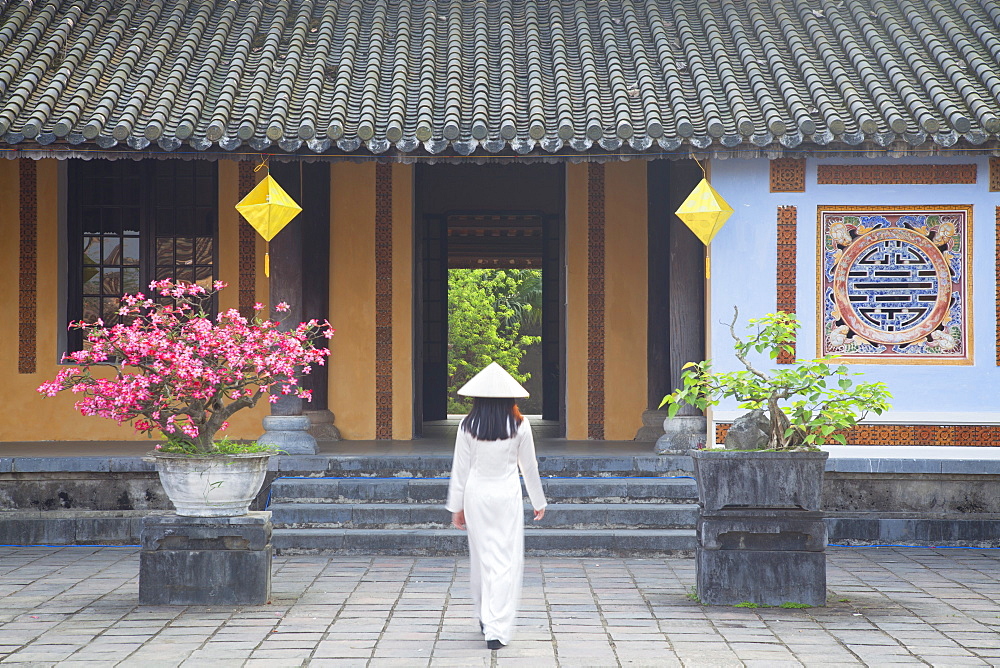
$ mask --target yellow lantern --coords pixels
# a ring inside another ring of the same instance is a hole
[[[734,209],[721,197],[704,177],[677,210],[676,214],[695,234],[707,247],[717,233],[732,214]],[[706,254],[706,277],[709,277],[709,260]]]
[[[271,176],[268,175],[236,205],[236,209],[267,242],[265,254],[265,276],[269,276],[269,241],[303,209],[285,192]]]

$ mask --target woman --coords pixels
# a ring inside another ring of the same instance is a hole
[[[518,468],[523,476],[537,522],[545,515],[546,502],[539,477],[531,427],[516,407],[515,398],[529,396],[523,387],[495,361],[469,381],[457,394],[474,397],[473,409],[460,425],[456,442],[447,503],[455,528],[468,531],[470,558],[470,585],[474,608],[489,649],[499,649],[510,642],[520,597],[523,573],[524,510]]]

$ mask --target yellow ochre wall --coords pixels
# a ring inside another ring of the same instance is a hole
[[[336,417],[335,422],[345,440],[374,439],[376,431],[375,376],[375,228],[376,164],[332,163],[331,170],[330,322],[337,331],[331,343],[329,404]],[[393,269],[392,325],[393,411],[393,439],[412,438],[412,173],[412,166],[392,165]]]
[[[60,369],[58,339],[63,323],[58,307],[61,289],[58,247],[61,234],[58,217],[60,162],[50,159],[37,161],[37,315],[36,374],[18,374],[18,284],[15,279],[0,282],[0,361],[5,379],[1,396],[7,409],[0,416],[0,441],[118,441],[147,439],[127,425],[119,426],[107,419],[81,416],[73,406],[76,396],[65,392],[54,398],[43,397],[35,391],[38,385],[53,378]],[[238,307],[238,215],[234,207],[239,198],[237,162],[223,161],[219,164],[219,277],[231,285],[220,295],[220,307]],[[4,234],[0,235],[0,260],[12,276],[17,276],[19,263],[19,161],[0,159],[0,211],[3,215]],[[252,410],[246,410],[234,416],[228,435],[234,438],[257,438],[262,432],[260,419],[269,412],[265,403]],[[267,302],[267,285],[263,278],[262,254],[258,243],[257,280],[256,293],[258,301]]]
[[[646,165],[644,161],[605,163],[605,260],[604,437],[608,440],[632,440],[641,424],[641,416],[646,407],[647,379],[647,216]],[[567,164],[566,203],[567,307],[567,417],[566,434],[568,439],[587,439],[588,283],[588,164]]]

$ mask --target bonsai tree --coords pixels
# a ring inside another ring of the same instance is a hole
[[[770,424],[768,448],[778,450],[816,447],[830,441],[847,443],[843,431],[854,426],[870,413],[881,414],[890,407],[891,395],[883,382],[855,384],[850,377],[861,374],[849,372],[846,365],[835,363],[836,356],[797,361],[793,366],[768,372],[758,369],[749,359],[753,352],[767,353],[773,361],[783,350],[792,354],[796,333],[801,325],[793,314],[778,311],[750,321],[748,326],[754,333],[743,339],[734,332],[739,310],[734,308],[734,317],[728,327],[734,342],[734,354],[746,370],[731,372],[712,372],[710,360],[686,363],[682,376],[683,386],[664,398],[660,406],[668,405],[668,415],[673,418],[682,403],[702,409],[717,405],[724,398],[734,398],[746,409],[766,409]]]
[[[315,345],[320,338],[332,338],[333,330],[328,322],[308,321],[288,331],[280,331],[278,321],[256,317],[249,320],[233,308],[218,314],[214,322],[207,311],[215,294],[227,285],[217,280],[210,290],[196,284],[161,279],[150,284],[155,298],[140,293],[124,295],[118,314],[120,323],[106,328],[104,321],[71,323],[70,327],[84,330],[85,349],[65,355],[63,360],[79,366],[62,369],[54,380],[42,384],[37,390],[48,397],[66,389],[83,396],[75,405],[83,415],[95,415],[130,424],[140,433],[162,432],[168,443],[162,450],[195,454],[250,452],[265,449],[257,445],[226,442],[221,451],[213,441],[218,431],[228,428],[228,419],[237,411],[255,406],[265,393],[273,404],[280,395],[292,394],[311,401],[310,391],[299,385],[298,375],[310,373],[312,364],[324,365],[329,348]],[[288,305],[280,302],[274,310],[288,311]],[[257,303],[254,308],[259,314],[264,305]]]

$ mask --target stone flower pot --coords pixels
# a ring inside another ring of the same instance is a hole
[[[818,511],[822,509],[822,488],[827,452],[775,452],[753,451],[696,450],[691,452],[698,484],[699,502],[705,512],[714,512],[725,509],[760,508]]]
[[[156,466],[163,489],[173,504],[178,515],[190,517],[232,517],[246,515],[250,505],[262,486],[266,474],[271,453],[254,453],[229,455],[195,456],[167,453],[154,453]]]

